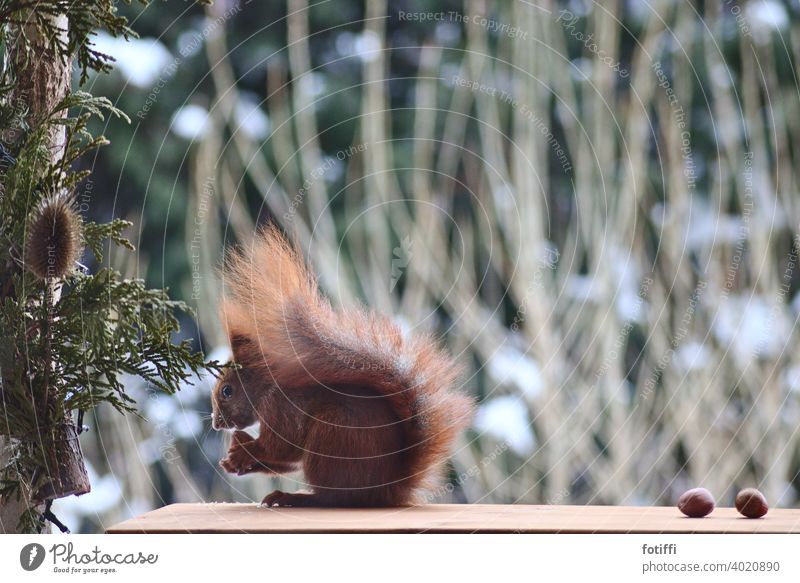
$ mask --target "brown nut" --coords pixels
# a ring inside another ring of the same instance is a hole
[[[693,488],[681,495],[678,501],[677,506],[680,511],[687,516],[696,518],[703,517],[711,513],[715,507],[715,501],[711,493],[706,488]]]
[[[747,518],[760,518],[767,514],[768,510],[768,504],[763,494],[755,488],[747,488],[740,491],[735,498],[735,505],[738,511]]]

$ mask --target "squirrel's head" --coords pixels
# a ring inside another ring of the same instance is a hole
[[[263,374],[259,376],[259,371],[247,366],[247,355],[243,353],[249,340],[234,336],[231,341],[233,353],[233,362],[239,366],[227,369],[217,382],[212,392],[212,425],[215,430],[228,429],[243,429],[258,422],[257,406],[261,396],[261,386]]]
[[[212,393],[212,425],[215,430],[228,429],[243,429],[257,422],[256,403],[252,401],[246,389],[241,370],[229,370],[219,379]]]

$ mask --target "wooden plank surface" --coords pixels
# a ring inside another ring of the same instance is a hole
[[[109,528],[108,533],[452,533],[695,533],[800,533],[800,509],[773,509],[763,519],[745,519],[732,508],[717,508],[710,516],[700,519],[685,518],[675,507],[554,506],[514,505],[430,505],[406,508],[360,509],[286,508],[260,508],[254,504],[209,503],[205,504],[175,504],[152,511]]]

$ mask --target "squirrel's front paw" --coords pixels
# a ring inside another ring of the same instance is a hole
[[[220,461],[220,465],[225,471],[239,475],[243,475],[255,471],[259,465],[258,461],[247,448],[246,444],[256,441],[244,431],[237,431],[234,435],[233,441],[228,453],[227,457]]]
[[[244,446],[257,440],[245,431],[240,430],[236,430],[233,434],[231,445],[231,448],[238,446]]]
[[[230,473],[238,473],[238,468],[234,464],[229,457],[222,458],[219,463],[219,466],[227,472]]]
[[[244,462],[240,460],[233,459],[229,456],[218,463],[226,472],[240,475],[244,475],[256,471],[259,466],[258,462],[251,459],[249,462]]]

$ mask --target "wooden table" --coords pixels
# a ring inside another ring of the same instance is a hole
[[[441,504],[405,508],[359,509],[285,508],[259,508],[255,504],[208,503],[204,504],[174,504],[152,511],[109,528],[108,533],[419,533],[722,533],[800,533],[800,509],[773,509],[763,519],[745,519],[732,508],[717,508],[710,516],[700,519],[685,518],[675,507],[654,507],[491,505],[486,504],[460,505]]]

